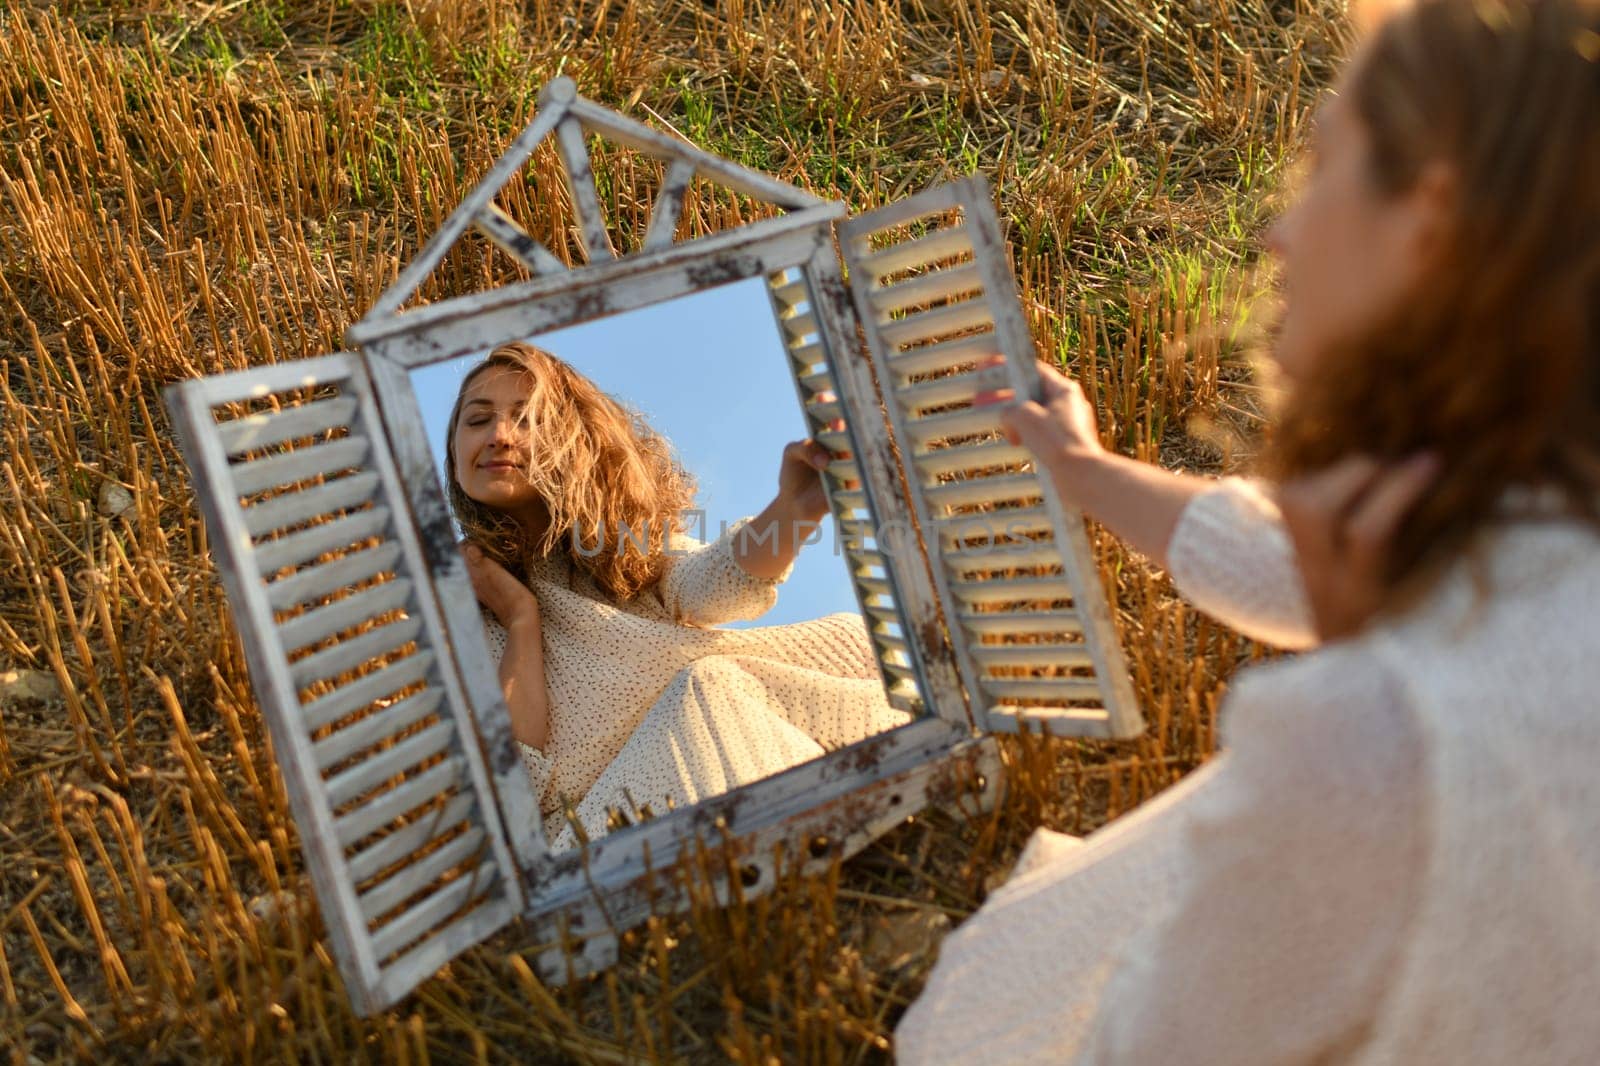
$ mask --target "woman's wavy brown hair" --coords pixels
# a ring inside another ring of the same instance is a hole
[[[666,569],[667,531],[684,531],[683,512],[695,502],[696,481],[674,458],[670,443],[639,414],[624,407],[564,361],[532,345],[516,341],[496,348],[464,377],[448,423],[446,470],[449,502],[466,536],[513,573],[524,574],[532,561],[563,551],[577,568],[588,572],[603,591],[619,601],[629,600],[658,581]],[[466,391],[476,377],[494,366],[527,373],[530,385],[521,419],[529,435],[527,477],[544,502],[550,519],[542,538],[533,538],[509,516],[468,497],[459,484],[453,442]],[[649,552],[639,551],[633,538],[648,529]]]
[[[1344,89],[1369,138],[1373,179],[1386,195],[1409,190],[1425,165],[1442,160],[1455,173],[1456,198],[1444,248],[1415,287],[1377,327],[1316,357],[1314,368],[1286,399],[1268,453],[1279,477],[1313,471],[1360,451],[1395,460],[1427,449],[1442,462],[1436,484],[1401,527],[1390,558],[1389,587],[1420,586],[1495,517],[1498,502],[1511,485],[1555,486],[1572,512],[1594,521],[1600,484],[1600,0],[1422,0],[1388,15],[1377,25]]]

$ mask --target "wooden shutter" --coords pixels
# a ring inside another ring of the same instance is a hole
[[[939,187],[840,224],[839,235],[852,296],[890,412],[917,515],[971,706],[990,731],[1039,730],[1058,734],[1127,737],[1144,729],[1080,514],[1062,504],[1048,476],[1040,476],[1027,449],[1009,444],[1000,431],[1000,405],[973,405],[977,392],[1011,386],[1020,397],[1039,395],[1034,350],[985,181],[971,178]],[[996,354],[1007,357],[1001,366],[979,369],[979,361]]]
[[[523,910],[522,886],[487,777],[484,759],[441,626],[438,607],[362,363],[354,354],[337,354],[176,384],[166,394],[272,739],[334,954],[357,1012],[369,1014],[390,1006],[456,954],[495,932]]]
[[[842,394],[817,317],[814,294],[803,271],[792,270],[767,278],[774,311],[811,437],[836,454],[824,471],[824,483],[838,530],[838,539],[885,683],[889,704],[914,715],[927,709],[914,659],[902,629],[900,599],[892,569],[878,544],[866,487],[857,456],[861,454],[845,418]]]

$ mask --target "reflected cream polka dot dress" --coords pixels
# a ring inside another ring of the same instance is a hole
[[[564,556],[541,560],[526,575],[540,606],[550,715],[546,749],[521,746],[552,848],[574,847],[579,838],[560,810],[569,803],[588,840],[606,834],[610,810],[620,810],[630,820],[646,809],[657,815],[764,777],[909,721],[911,716],[889,705],[863,619],[843,611],[805,622],[747,629],[714,628],[718,623],[758,618],[772,607],[792,565],[774,579],[756,578],[739,565],[732,549],[749,516],[730,525],[710,544],[675,533],[663,579],[627,603],[613,601]],[[485,613],[488,644],[497,666],[505,652],[507,632]]]

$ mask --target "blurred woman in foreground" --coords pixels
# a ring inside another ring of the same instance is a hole
[[[1078,386],[1046,369],[1046,403],[1018,403],[1003,417],[1070,500],[1168,567],[1190,598],[1254,636],[1318,650],[1241,675],[1223,708],[1227,751],[1144,808],[1083,840],[1040,830],[1008,883],[947,940],[929,982],[896,1031],[902,1062],[1579,1063],[1600,1055],[1600,775],[1600,153],[1600,2],[1589,0],[1426,0],[1382,17],[1317,115],[1308,186],[1268,239],[1282,263],[1287,301],[1277,356],[1290,389],[1271,447],[1272,483],[1187,478],[1104,452]]]

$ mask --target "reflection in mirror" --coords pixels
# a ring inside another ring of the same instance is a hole
[[[484,615],[488,641],[553,849],[559,850],[771,775],[911,720],[890,704],[816,469],[830,456],[807,437],[764,280],[756,278],[415,370],[411,379]]]

